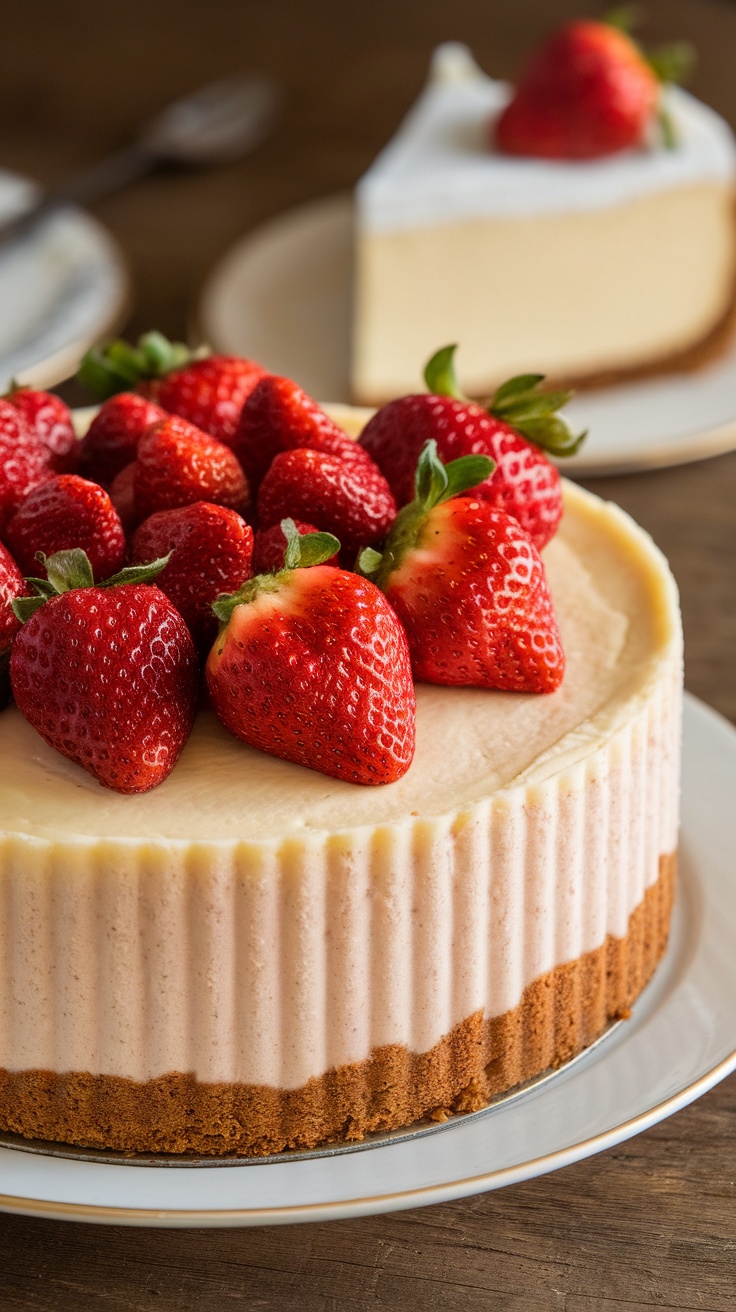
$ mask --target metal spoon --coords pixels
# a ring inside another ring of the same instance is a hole
[[[165,165],[198,166],[233,161],[257,146],[271,133],[283,100],[278,84],[265,77],[253,75],[213,82],[171,104],[146,125],[132,144],[69,178],[66,182],[42,195],[18,215],[0,222],[0,245],[21,236],[42,218],[59,207],[71,204],[86,205]]]

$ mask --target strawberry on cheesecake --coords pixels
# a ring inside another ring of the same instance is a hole
[[[177,415],[176,434],[207,476],[208,435],[264,493],[273,469],[298,453],[318,458],[304,485],[314,489],[315,527],[281,517],[282,549],[254,575],[250,527],[233,508],[188,500],[188,481],[178,475],[182,506],[155,510],[131,540],[136,564],[97,581],[84,550],[73,542],[39,561],[39,576],[23,581],[10,553],[0,549],[0,652],[8,652],[15,703],[0,713],[0,1127],[27,1136],[134,1151],[263,1154],[339,1141],[482,1105],[491,1097],[571,1058],[630,1008],[667,945],[677,843],[681,638],[676,588],[661,553],[620,510],[561,480],[541,450],[514,428],[511,416],[564,446],[575,440],[535,375],[500,388],[487,411],[441,391],[408,399],[417,453],[413,491],[404,487],[395,408],[356,444],[360,416],[342,411],[343,429],[286,380],[255,382],[225,445]],[[372,542],[370,516],[361,526],[363,549],[349,561],[324,522],[325,469],[341,452],[347,473],[335,495],[342,521],[359,524],[355,470],[373,490],[379,472],[395,508]],[[221,625],[205,665],[209,702],[195,714],[197,663],[190,627],[202,644],[206,599]],[[131,450],[147,452],[154,487],[156,436],[174,421],[156,419]],[[440,353],[433,383],[457,392],[447,353]],[[33,494],[6,479],[15,516]],[[165,443],[161,470],[189,456]]]
[[[705,345],[724,342],[736,274],[736,238],[733,214],[736,150],[730,128],[717,114],[676,86],[659,84],[628,38],[601,23],[566,24],[535,57],[516,90],[483,74],[464,47],[450,43],[436,50],[428,84],[396,134],[358,184],[356,195],[356,268],[352,384],[356,401],[374,405],[417,387],[417,360],[427,357],[440,340],[464,343],[462,383],[471,396],[486,395],[507,376],[538,369],[559,379],[592,379],[697,362]]]

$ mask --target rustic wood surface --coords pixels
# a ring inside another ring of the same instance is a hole
[[[327,1224],[239,1231],[136,1231],[0,1215],[0,1310],[146,1309],[219,1311],[231,1307],[327,1312],[392,1309],[622,1312],[647,1307],[725,1312],[736,1307],[736,1075],[683,1112],[616,1149],[548,1177],[488,1195],[392,1216]],[[0,91],[0,162],[50,183],[125,141],[141,117],[207,77],[263,67],[283,80],[289,96],[279,133],[248,160],[204,175],[174,173],[141,183],[97,207],[129,259],[135,289],[134,332],[155,325],[180,336],[186,332],[200,282],[217,256],[250,226],[292,204],[351,186],[417,93],[432,45],[445,38],[467,39],[489,71],[511,76],[524,47],[552,21],[586,6],[545,0],[417,0],[403,5],[381,0],[360,8],[333,0],[269,0],[258,5],[227,0],[130,0],[123,6],[28,0],[3,9]],[[595,490],[618,501],[649,529],[670,558],[684,598],[688,687],[736,722],[736,454],[680,469],[595,481]],[[736,123],[736,7],[713,0],[650,0],[646,37],[690,36],[701,50],[693,89]]]

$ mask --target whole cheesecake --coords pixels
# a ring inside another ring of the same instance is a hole
[[[601,380],[647,370],[696,364],[728,339],[736,273],[736,227],[734,223],[736,148],[730,128],[716,113],[677,87],[666,89],[667,106],[678,136],[675,148],[652,147],[626,150],[602,159],[571,162],[507,156],[489,147],[490,126],[508,101],[511,88],[484,75],[464,47],[451,43],[435,52],[429,83],[394,137],[361,180],[356,191],[356,273],[353,354],[353,389],[356,400],[374,405],[418,387],[417,361],[429,358],[441,342],[462,341],[461,384],[470,395],[485,395],[508,376],[533,370],[567,380]]]
[[[23,1135],[131,1151],[252,1155],[362,1138],[367,1133],[480,1107],[495,1095],[573,1057],[627,1011],[664,954],[672,905],[677,841],[681,682],[681,636],[676,588],[665,561],[650,539],[621,511],[568,483],[562,527],[543,554],[568,661],[563,686],[548,696],[417,686],[417,748],[414,763],[398,783],[366,790],[247,748],[204,709],[174,772],[158,789],[134,797],[113,793],[47,746],[13,706],[0,717],[0,1127]]]

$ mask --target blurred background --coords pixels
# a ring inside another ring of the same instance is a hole
[[[339,0],[267,0],[266,4],[235,0],[130,0],[118,6],[85,0],[28,0],[4,7],[0,91],[0,166],[25,173],[47,187],[129,141],[141,121],[171,100],[210,79],[250,70],[268,72],[284,86],[284,111],[274,135],[253,154],[236,163],[203,172],[172,172],[140,182],[93,207],[121,246],[132,277],[133,299],[126,327],[133,333],[154,326],[179,336],[187,333],[200,284],[228,245],[259,222],[296,203],[351,187],[395,128],[423,84],[432,47],[447,39],[467,41],[486,72],[512,78],[524,53],[551,25],[588,7],[565,0],[440,0],[374,0],[364,7]],[[648,0],[638,34],[647,45],[681,36],[695,42],[700,58],[689,88],[736,125],[736,6],[721,0]]]

